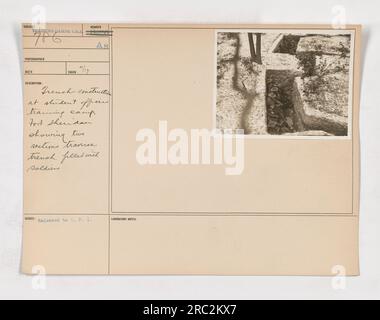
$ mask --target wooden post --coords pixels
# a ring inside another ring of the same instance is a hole
[[[252,60],[254,60],[255,62],[256,56],[255,48],[254,44],[253,35],[252,33],[248,33],[248,36],[250,48],[250,52]]]
[[[256,50],[257,48],[256,57],[256,62],[261,65],[262,63],[261,46],[261,33],[257,33],[256,36]]]
[[[261,49],[261,35],[260,33],[256,33],[256,48],[255,50],[255,45],[253,37],[253,33],[248,33],[248,37],[250,49],[251,58],[252,60],[253,61],[259,64],[262,64]]]

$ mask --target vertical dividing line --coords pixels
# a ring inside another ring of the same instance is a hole
[[[109,186],[108,215],[108,274],[111,275],[111,225],[112,203],[112,146],[113,134],[112,113],[113,99],[112,80],[112,71],[111,64],[113,64],[112,59],[112,27],[111,30],[111,34],[108,39],[109,65],[109,90],[110,94],[109,101],[109,177],[108,182]],[[110,25],[108,25],[108,30],[110,30]]]
[[[352,209],[352,215],[355,216],[354,202],[355,194],[355,161],[355,151],[354,153],[355,141],[354,139],[355,135],[354,129],[355,125],[355,112],[354,108],[355,104],[355,65],[356,61],[355,57],[356,47],[356,32],[354,32],[354,38],[351,33],[350,44],[350,67],[352,66],[353,69],[351,77],[353,78],[350,90],[352,90],[351,99],[351,123],[352,124],[348,123],[348,130],[347,135],[350,135],[350,125],[351,127],[351,157],[352,157],[351,161],[352,167],[351,166],[352,176],[351,180],[352,190],[352,203],[351,201]],[[354,53],[352,57],[352,46],[354,46]]]

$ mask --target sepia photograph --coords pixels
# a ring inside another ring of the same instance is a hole
[[[329,137],[349,137],[351,132],[353,54],[354,36],[350,31],[340,30],[327,31],[311,30],[298,30],[293,32],[286,30],[251,30],[247,31],[217,31],[217,69],[216,128],[225,132],[226,130],[236,132],[243,130],[245,135],[260,136]]]

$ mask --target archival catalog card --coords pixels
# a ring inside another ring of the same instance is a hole
[[[207,275],[358,275],[359,152],[360,25],[337,30],[325,25],[138,25],[116,24],[49,24],[42,26],[23,24],[24,122],[24,226],[22,271],[27,274],[42,273],[50,274]]]

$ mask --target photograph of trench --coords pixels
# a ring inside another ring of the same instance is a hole
[[[350,93],[350,76],[352,35],[348,32],[338,32],[332,33],[318,33],[298,32],[294,34],[273,32],[267,33],[249,32],[217,32],[217,74],[216,127],[222,130],[243,130],[246,135],[322,136],[348,136],[349,131]]]

